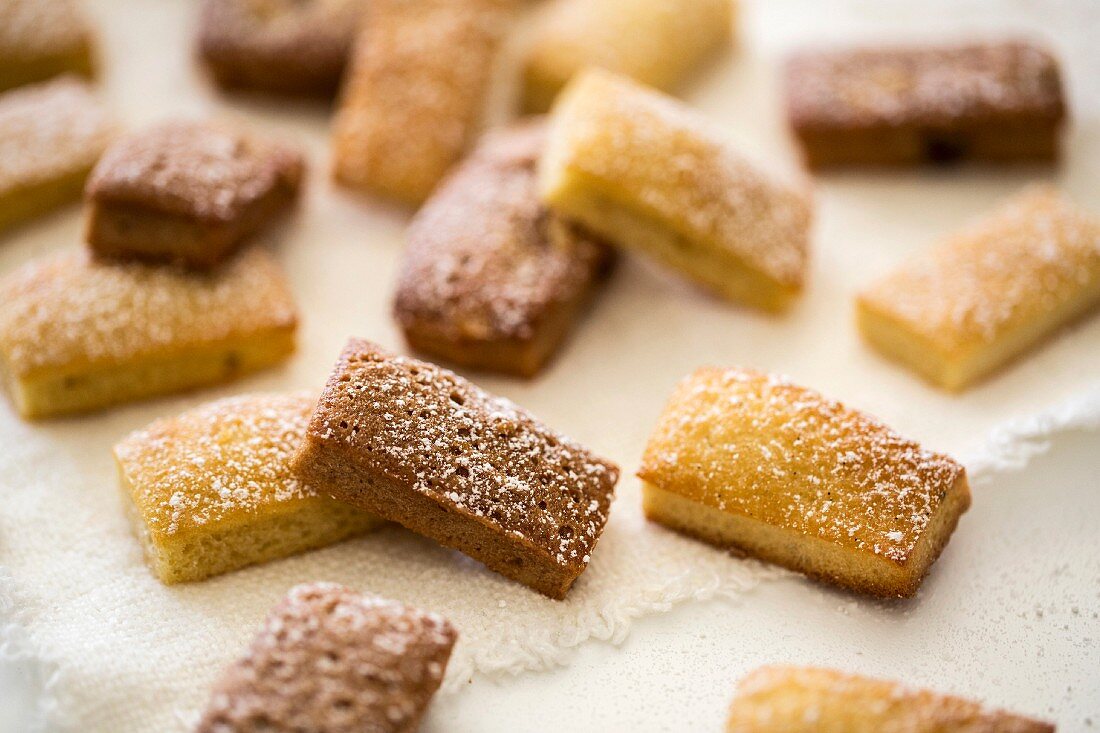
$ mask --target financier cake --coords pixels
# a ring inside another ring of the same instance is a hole
[[[454,373],[425,362],[388,353],[370,342],[352,339],[341,354],[309,424],[305,441],[292,466],[304,481],[333,496],[463,552],[496,571],[553,598],[562,598],[587,565],[607,519],[619,468],[553,430],[507,400],[490,395]]]
[[[1054,733],[1054,725],[1003,711],[987,709],[977,702],[894,683],[826,669],[776,666],[757,669],[741,680],[729,714],[726,733]]]
[[[77,0],[0,0],[0,91],[67,73],[90,77],[95,73],[93,32]]]
[[[334,94],[339,84],[367,0],[207,0],[202,4],[197,51],[218,85],[228,89],[250,89],[273,93],[327,96]]]
[[[612,263],[612,250],[577,226],[544,208],[537,196],[535,170],[546,134],[542,120],[522,123],[493,133],[467,158],[418,212],[408,231],[395,302],[395,315],[410,344],[416,349],[465,366],[533,376],[555,352]]]
[[[297,197],[304,170],[303,158],[296,149],[223,123],[180,121],[163,123],[131,134],[113,144],[97,164],[87,184],[88,215],[86,237],[93,252],[102,257],[178,263],[197,269],[209,269],[223,263],[250,237],[291,206]]]
[[[716,545],[726,546],[855,591],[882,597],[911,597],[954,530],[960,515],[969,507],[970,495],[964,468],[949,457],[926,450],[867,415],[775,376],[739,369],[701,368],[676,388],[648,442],[638,476],[643,480],[643,506],[648,518]]]
[[[253,394],[219,400],[156,422],[129,435],[114,448],[124,499],[152,571],[164,583],[196,581],[251,565],[277,559],[337,542],[375,527],[380,521],[361,511],[318,494],[290,473],[290,459],[301,442],[314,402],[308,395]]]
[[[26,87],[0,95],[0,229],[45,213],[65,203],[79,199],[86,178],[116,129],[107,112],[95,99],[86,85],[71,76],[45,83]]]
[[[419,728],[419,722],[442,679],[457,633],[445,618],[376,597],[365,596],[331,582],[295,586],[268,616],[244,656],[230,667],[215,687],[196,733],[411,733]]]
[[[1009,40],[1004,42],[924,47],[884,48],[807,52],[793,56],[785,67],[788,117],[811,168],[850,165],[909,165],[970,160],[1001,163],[1020,161],[1052,161],[1059,156],[1059,133],[1067,113],[1058,64],[1050,53],[1030,43]]]
[[[284,360],[293,351],[297,315],[287,284],[275,261],[263,249],[248,250],[214,274],[189,273],[175,268],[134,263],[114,264],[97,261],[85,250],[62,253],[29,263],[0,280],[0,373],[18,411],[28,419],[87,411],[137,399],[226,381]]]
[[[524,68],[524,106],[530,112],[543,112],[549,109],[556,95],[575,74],[589,67],[603,68],[664,90],[671,90],[703,61],[729,40],[733,26],[733,0],[564,0],[554,5],[537,28]]]
[[[1043,340],[1064,325],[1095,309],[1100,302],[1100,219],[1079,208],[1051,186],[1039,185],[1021,192],[992,213],[929,251],[919,254],[866,288],[857,298],[857,321],[864,338],[882,353],[945,389],[960,390],[979,380]]]
[[[782,310],[801,289],[806,269],[812,207],[807,193],[770,177],[712,133],[698,115],[671,98],[603,70],[590,70],[575,78],[556,102],[547,148],[540,165],[540,194],[551,209],[581,224],[620,247],[645,253],[725,298],[771,311]]]
[[[370,0],[363,27],[356,41],[342,89],[333,128],[334,177],[345,186],[415,204],[421,203],[463,154],[477,131],[485,110],[499,48],[518,0]]]

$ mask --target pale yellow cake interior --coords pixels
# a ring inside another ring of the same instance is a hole
[[[524,67],[523,107],[529,112],[544,112],[549,109],[556,95],[576,73],[593,66],[624,75],[659,89],[670,90],[720,46],[729,41],[733,27],[733,0],[720,0],[564,0],[553,7],[538,28]]]
[[[98,262],[85,251],[68,252],[33,262],[0,281],[0,369],[17,409],[25,416],[35,418],[86,411],[126,401],[225,381],[283,360],[295,349],[296,309],[280,269],[267,251],[253,248],[212,274],[197,274],[169,267]]]
[[[195,408],[175,418],[161,420],[130,435],[115,448],[124,500],[152,571],[166,584],[193,581],[324,546],[358,534],[380,524],[380,520],[349,506],[320,495],[292,475],[288,461],[302,440],[315,401],[307,395],[269,395],[236,396]]]
[[[970,502],[964,469],[950,458],[921,449],[872,418],[777,377],[736,369],[701,369],[678,386],[647,445],[639,475],[643,480],[643,505],[648,518],[717,545],[732,547],[755,556],[864,593],[882,596],[912,596]]]
[[[1051,187],[1039,185],[1013,198],[992,214],[929,251],[920,254],[889,275],[872,284],[857,298],[857,323],[864,338],[884,355],[914,370],[930,382],[951,390],[960,390],[985,377],[1065,325],[1100,305],[1100,220],[1078,208]]]
[[[802,287],[807,262],[811,208],[807,193],[771,178],[715,136],[696,114],[672,99],[618,76],[592,69],[573,80],[556,103],[548,145],[540,165],[540,196],[552,209],[579,222],[620,247],[642,252],[728,299],[770,310],[781,310]]]
[[[742,680],[730,709],[726,733],[1054,733],[1053,725],[998,710],[987,709],[977,702],[927,690],[911,688],[900,684],[827,669],[786,666],[770,666],[755,670]]]

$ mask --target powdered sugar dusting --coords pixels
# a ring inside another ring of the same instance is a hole
[[[218,733],[229,730],[299,730],[343,732],[412,730],[440,682],[457,633],[443,617],[375,597],[361,595],[331,582],[295,586],[268,616],[245,656],[231,667],[216,687],[198,733]]]
[[[352,447],[358,463],[367,469],[377,471],[444,504],[490,522],[505,532],[546,549],[562,566],[585,566],[608,518],[613,489],[619,474],[618,468],[546,426],[508,400],[491,395],[456,374],[426,362],[388,354],[368,342],[353,340],[343,351],[309,428],[311,434]]]
[[[228,398],[204,405],[172,418],[158,420],[146,428],[133,432],[115,447],[115,454],[148,530],[153,534],[173,535],[179,531],[216,522],[228,516],[254,513],[266,507],[316,496],[314,491],[300,482],[290,471],[289,460],[302,442],[314,400],[306,394],[289,395],[247,395]]]
[[[703,240],[783,284],[796,286],[802,283],[807,260],[811,207],[808,194],[775,179],[721,140],[701,116],[671,98],[605,72],[590,71],[570,88],[568,100],[556,108],[552,142],[553,154],[546,157],[570,171],[598,182],[613,198],[618,190],[645,215],[653,216],[689,240]]]
[[[28,264],[0,281],[0,351],[13,375],[24,375],[38,369],[71,365],[116,363],[236,337],[248,336],[274,329],[294,329],[297,313],[287,285],[274,259],[264,250],[253,247],[213,274],[196,274],[169,267],[98,262],[85,251],[67,252]]]
[[[111,146],[97,165],[88,182],[87,193],[92,200],[117,204],[131,204],[164,212],[219,222],[234,221],[246,208],[278,187],[297,189],[303,172],[304,161],[300,153],[288,146],[250,134],[224,124],[189,122],[168,122],[129,135]]]
[[[543,207],[537,197],[535,168],[545,135],[541,121],[492,132],[419,212],[409,228],[394,312],[404,327],[430,327],[455,340],[532,339],[545,322],[549,307],[581,297],[611,258],[610,249]]]
[[[639,475],[654,484],[725,511],[738,514],[902,562],[906,561],[949,489],[964,471],[952,458],[920,448],[871,417],[779,377],[744,370],[706,368],[683,380],[668,404],[647,447]]]
[[[72,78],[64,78],[53,82],[24,88],[4,94],[0,101],[0,196],[25,188],[89,170],[106,147],[115,128],[105,110],[95,99],[86,85]],[[0,9],[0,29],[4,25]]]
[[[790,110],[796,128],[897,126],[903,124],[941,125],[997,115],[1027,116],[1031,118],[1060,119],[1065,112],[1057,63],[1047,51],[1022,41],[972,45],[805,53],[790,59],[786,72]]]
[[[893,273],[873,283],[861,296],[861,302],[874,309],[891,315],[916,332],[951,347],[976,343],[990,343],[1011,329],[1055,311],[1090,291],[1094,301],[1100,301],[1100,220],[1077,207],[1055,189],[1046,185],[1030,188],[1005,203],[994,212],[929,251],[919,255]]]

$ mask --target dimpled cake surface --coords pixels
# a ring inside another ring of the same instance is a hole
[[[556,4],[537,30],[524,69],[524,107],[531,112],[543,112],[549,109],[556,95],[575,74],[589,67],[603,68],[663,90],[669,90],[730,38],[733,26],[733,1],[728,0],[566,0]]]
[[[1051,186],[1041,185],[1026,189],[983,218],[928,251],[921,253],[866,288],[857,298],[857,317],[862,336],[885,355],[913,369],[931,382],[957,391],[981,379],[1056,331],[1060,327],[1092,311],[1100,304],[1100,219],[1083,210]]]
[[[0,95],[0,229],[49,211],[59,205],[79,199],[85,179],[115,132],[115,125],[102,105],[97,102],[88,86],[74,78],[67,77],[23,88]]]
[[[420,360],[391,354],[368,341],[352,339],[341,354],[311,420],[305,444],[295,460],[295,470],[310,483],[329,494],[462,551],[496,571],[552,597],[561,598],[587,566],[608,518],[618,468],[574,441],[554,431],[511,402],[488,393],[454,373]]]
[[[0,368],[19,413],[29,417],[42,417],[90,410],[136,399],[224,381],[283,360],[293,351],[297,314],[286,280],[272,256],[262,249],[249,249],[213,274],[199,274],[162,266],[102,263],[85,250],[65,252],[29,263],[0,280]]]
[[[459,364],[531,376],[540,370],[567,334],[585,302],[611,265],[613,250],[572,224],[545,209],[537,197],[535,169],[546,136],[543,121],[520,123],[491,133],[419,211],[408,231],[395,303],[395,315],[413,347]]]
[[[718,545],[727,546],[856,591],[879,596],[912,596],[970,502],[964,468],[947,456],[927,451],[869,416],[775,376],[739,369],[703,368],[679,384],[648,442],[639,476],[643,481],[643,507],[651,519]]]
[[[337,542],[365,531],[381,523],[369,515],[320,495],[290,472],[289,461],[303,439],[314,399],[303,394],[255,394],[225,398],[156,422],[129,435],[114,448],[122,488],[150,568],[165,583],[195,581],[250,565],[265,562]]]
[[[574,79],[555,103],[548,144],[539,171],[541,196],[551,209],[574,220],[618,246],[647,254],[723,297],[770,311],[783,310],[802,287],[807,264],[812,210],[807,192],[774,179],[715,135],[703,117],[671,98],[603,70],[590,70]]]
[[[770,666],[755,670],[741,681],[731,707],[726,729],[727,733],[1054,733],[1054,725],[1003,711],[988,709],[976,702],[927,690],[911,688],[900,684],[827,669],[785,666]]]
[[[461,158],[482,120],[498,50],[517,5],[517,0],[371,0],[350,60],[333,126],[334,177],[345,186],[415,204],[423,202],[451,167]]]
[[[439,686],[458,633],[442,616],[376,597],[360,594],[339,585],[321,582],[295,586],[267,617],[245,655],[228,669],[216,686],[196,733],[410,733],[416,730],[431,698]]]

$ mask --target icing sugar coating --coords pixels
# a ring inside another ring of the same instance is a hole
[[[364,595],[333,583],[317,583],[294,586],[266,619],[243,658],[230,667],[215,688],[197,733],[226,733],[246,731],[334,733],[393,732],[414,731],[430,699],[439,685],[457,635],[450,622],[437,615],[404,606],[396,602]]]
[[[73,78],[63,78],[55,81],[11,91],[0,97],[0,196],[27,187],[90,170],[108,144],[115,128],[108,114],[93,96],[89,87]]]
[[[225,124],[208,122],[167,122],[129,135],[112,145],[97,164],[88,182],[85,195],[92,201],[115,204],[128,204],[212,222],[230,222],[240,217],[244,211],[278,187],[296,190],[300,184],[304,166],[301,154],[288,146],[247,133]]]
[[[42,369],[74,364],[109,364],[274,329],[294,329],[297,319],[295,306],[282,272],[269,253],[256,247],[241,254],[221,269],[209,275],[187,272],[176,268],[133,264],[110,264],[97,261],[86,251],[65,252],[24,266],[0,280],[0,350],[12,374],[23,375]]]
[[[827,52],[810,52],[793,56],[787,64],[786,77],[791,118],[796,127],[890,127],[905,124],[941,125],[969,120],[983,120],[993,116],[1018,116],[1061,119],[1065,113],[1057,62],[1048,52],[1027,42],[1008,42],[922,48],[890,48]]]
[[[1100,299],[1100,219],[1085,212],[1051,186],[1039,185],[1019,193],[992,213],[928,251],[920,253],[897,270],[873,283],[859,296],[862,304],[898,319],[908,328],[950,349],[991,343],[1004,333],[1057,310],[1091,287]]]
[[[335,444],[350,455],[358,469],[386,477],[526,545],[534,545],[561,567],[584,568],[607,521],[619,468],[553,430],[510,401],[492,395],[450,371],[419,360],[391,354],[366,341],[352,340],[342,353],[310,423],[309,435],[323,443]]]
[[[987,709],[977,702],[881,680],[826,669],[783,666],[768,666],[753,671],[741,681],[731,707],[726,733],[964,733],[1054,733],[1053,725],[998,710]]]
[[[396,317],[405,326],[429,324],[453,340],[533,339],[554,304],[575,300],[587,290],[610,259],[611,250],[544,207],[537,197],[535,169],[546,135],[542,120],[492,132],[417,214],[409,229],[395,306]]]
[[[908,560],[947,492],[963,473],[963,467],[948,456],[928,451],[869,416],[781,378],[742,369],[703,368],[681,382],[670,399],[648,443],[638,475],[646,481],[712,507],[830,541],[844,547],[865,551],[901,563]]]
[[[151,534],[171,535],[243,513],[256,513],[272,506],[318,496],[289,471],[289,461],[302,441],[314,401],[308,394],[236,396],[206,404],[173,418],[163,419],[132,433],[115,447],[115,453],[135,491],[134,502],[141,508],[143,521]]]

